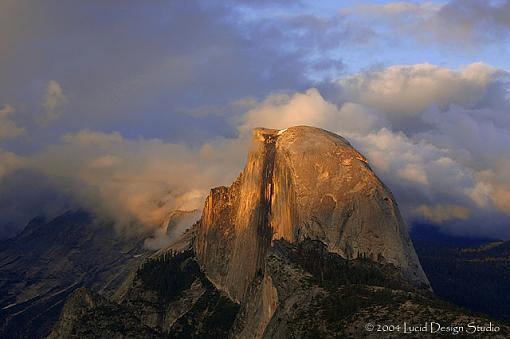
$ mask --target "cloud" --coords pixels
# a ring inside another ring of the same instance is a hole
[[[29,159],[18,159],[24,162],[18,163],[17,167],[6,173],[4,177],[0,177],[0,239],[14,236],[20,232],[30,220],[37,216],[42,216],[52,219],[71,209],[84,207],[72,199],[71,191],[86,190],[86,187],[73,187],[66,178],[49,178],[40,173],[29,168]],[[2,164],[3,154],[0,153],[0,172]]]
[[[155,230],[152,236],[144,240],[144,247],[150,250],[156,250],[161,249],[167,247],[172,243],[172,239],[167,235],[165,227],[160,227]]]
[[[18,169],[23,167],[25,162],[24,158],[0,148],[0,186],[2,183],[2,179],[7,175],[12,172],[16,171]]]
[[[240,127],[241,132],[257,126],[280,128],[302,124],[312,125],[334,131],[349,139],[368,158],[370,163],[383,180],[394,192],[406,216],[413,220],[421,218],[445,224],[458,220],[465,222],[466,229],[487,232],[492,227],[505,236],[510,235],[510,230],[501,228],[501,222],[510,217],[510,181],[506,174],[510,161],[510,131],[508,90],[509,80],[508,74],[487,65],[476,63],[457,70],[425,64],[394,66],[377,70],[371,70],[343,78],[334,83],[335,91],[328,96],[334,99],[328,102],[316,89],[290,95],[272,95],[247,112]],[[485,229],[467,220],[484,220]]]
[[[510,153],[508,149],[510,128],[509,79],[508,73],[478,62],[456,70],[425,64],[397,66],[363,72],[339,80],[336,84],[336,102],[340,105],[353,101],[360,105],[372,108],[385,123],[385,129],[372,131],[368,134],[350,132],[352,141],[365,152],[368,158],[372,160],[390,186],[397,191],[402,191],[412,182],[427,187],[427,194],[407,193],[406,200],[418,204],[417,198],[432,203],[431,197],[442,200],[445,205],[457,204],[474,207],[477,211],[494,209],[507,215],[510,208],[508,197],[510,183],[505,172],[509,165]]]
[[[197,208],[210,187],[231,182],[241,168],[252,126],[284,128],[296,124],[311,124],[343,134],[372,159],[371,163],[395,192],[409,216],[418,205],[460,206],[473,211],[466,223],[485,212],[494,214],[490,223],[510,210],[507,139],[510,124],[507,73],[483,63],[476,63],[457,69],[428,64],[380,66],[357,72],[364,67],[428,60],[443,65],[473,62],[473,55],[494,62],[505,59],[508,34],[508,1],[451,1],[447,3],[402,1],[373,5],[358,5],[342,12],[318,2],[303,2],[288,9],[289,0],[271,1],[124,1],[121,11],[116,0],[92,0],[78,4],[56,0],[41,1],[0,1],[0,103],[11,103],[0,112],[0,172],[3,190],[2,221],[10,218],[6,211],[24,211],[15,215],[18,230],[38,210],[33,199],[19,192],[32,190],[25,183],[40,187],[41,210],[54,211],[67,200],[113,217],[120,223],[155,226],[170,208]],[[458,48],[477,47],[481,54],[457,55]],[[62,199],[45,199],[43,191],[60,192]],[[24,200],[30,208],[19,207]]]
[[[46,88],[46,92],[43,99],[42,105],[44,109],[45,113],[43,117],[39,120],[44,124],[48,124],[59,117],[62,113],[61,109],[63,105],[67,102],[67,98],[64,93],[62,86],[57,82],[51,79],[47,84]]]
[[[348,8],[343,8],[339,11],[344,14],[378,15],[389,16],[389,17],[410,16],[427,17],[432,15],[442,7],[436,3],[432,2],[417,3],[413,2],[401,1],[399,2],[391,2],[383,4],[363,4]]]
[[[434,201],[448,203],[453,202],[472,205],[470,192],[474,191],[478,183],[473,169],[465,166],[449,156],[448,151],[422,139],[414,139],[409,137],[401,131],[395,132],[383,127],[382,129],[365,134],[353,133],[344,133],[365,155],[378,174],[382,177],[383,181],[396,192],[397,197],[407,197],[400,203],[408,211],[414,208],[416,204]]]
[[[247,112],[246,119],[240,128],[241,133],[257,126],[263,126],[273,128],[283,128],[294,125],[310,125],[324,128],[338,133],[346,137],[365,154],[375,168],[377,173],[381,174],[390,187],[399,191],[406,191],[415,190],[416,198],[413,202],[448,196],[465,201],[470,198],[468,193],[474,190],[477,182],[473,170],[450,158],[447,151],[438,147],[432,143],[422,139],[415,140],[410,138],[402,131],[393,131],[386,126],[388,122],[378,117],[377,112],[357,103],[346,103],[340,108],[325,100],[316,89],[311,89],[304,93],[299,93],[292,96],[282,95],[274,95],[265,100],[257,107]]]
[[[121,234],[157,229],[172,210],[201,210],[206,196],[211,188],[220,185],[229,185],[240,172],[250,139],[218,139],[196,147],[154,139],[128,139],[117,133],[104,133],[84,130],[64,135],[58,143],[49,146],[31,155],[21,158],[12,153],[0,152],[0,191],[3,195],[0,201],[0,210],[17,210],[17,214],[7,213],[2,215],[2,222],[16,225],[15,229],[20,230],[34,215],[55,215],[55,211],[61,211],[66,208],[77,207],[92,211],[97,215],[114,221],[117,229]],[[44,198],[38,208],[34,208],[34,197],[42,198],[44,191],[48,191],[48,198],[58,193],[59,199]],[[37,186],[37,194],[30,195],[32,185]],[[19,207],[25,203],[32,208]]]
[[[25,105],[25,116],[39,114],[42,103],[45,114],[37,119],[48,128],[43,131],[33,130],[30,138],[34,148],[54,141],[56,132],[85,129],[107,131],[117,130],[129,136],[138,135],[168,140],[200,143],[217,136],[231,136],[234,132],[223,118],[231,113],[228,106],[225,114],[182,114],[185,110],[190,112],[199,107],[224,107],[227,103],[248,96],[260,99],[275,91],[286,90],[296,91],[308,87],[309,54],[314,53],[314,63],[320,63],[321,55],[316,53],[319,43],[313,40],[323,33],[311,32],[309,40],[300,35],[300,24],[292,22],[291,15],[287,18],[263,16],[258,12],[265,12],[271,5],[238,8],[235,3],[191,0],[183,2],[157,0],[149,2],[125,1],[120,11],[118,2],[92,0],[79,6],[52,0],[44,4],[21,0],[0,3],[0,38],[2,42],[0,57],[0,100],[12,98],[14,107]],[[44,98],[36,97],[34,86],[45,88]],[[342,35],[335,34],[335,40],[340,41]],[[54,79],[47,83],[41,83],[42,79]],[[324,38],[320,43],[321,48],[327,42]]]
[[[346,20],[344,16],[340,15],[327,15],[299,14],[301,15],[292,15],[282,18],[286,32],[286,36],[292,38],[291,42],[300,47],[302,52],[307,53],[307,50],[327,52],[337,47],[352,44],[364,44],[370,42],[375,36],[374,31],[369,27],[355,24]]]
[[[24,128],[19,126],[13,121],[10,119],[10,115],[11,115],[16,111],[13,107],[9,105],[5,105],[0,111],[0,140],[4,139],[8,139],[15,138],[22,135],[26,132]]]
[[[422,215],[429,220],[435,223],[441,224],[446,221],[455,220],[457,219],[464,220],[468,219],[470,215],[470,211],[467,208],[455,205],[435,205],[431,206],[427,205],[421,205],[417,207],[416,212]]]
[[[424,32],[437,40],[445,42],[455,40],[458,42],[492,42],[500,40],[502,38],[506,39],[509,37],[510,23],[510,1],[503,1],[497,2],[473,0],[453,0],[448,3],[439,9],[437,13],[426,21],[430,30]]]
[[[240,134],[245,134],[255,127],[264,127],[281,129],[296,125],[308,125],[322,127],[332,130],[355,131],[360,131],[367,132],[378,126],[383,126],[383,121],[371,109],[355,103],[347,103],[340,108],[330,102],[326,101],[317,89],[312,88],[303,93],[296,93],[293,95],[279,94],[271,95],[254,108],[250,110],[242,117],[242,121],[239,127]]]
[[[159,227],[164,219],[172,210],[186,210],[201,209],[205,197],[211,188],[220,184],[228,184],[234,179],[241,167],[246,145],[235,139],[222,139],[207,143],[199,147],[192,147],[182,144],[169,143],[156,139],[127,139],[116,133],[103,133],[84,130],[76,133],[64,135],[59,144],[50,146],[31,157],[29,167],[33,170],[46,176],[57,186],[62,185],[72,198],[82,206],[115,220],[120,228],[133,223],[151,228]]]
[[[420,123],[419,116],[428,108],[432,106],[446,107],[452,104],[456,104],[465,107],[474,107],[484,99],[488,89],[488,85],[496,81],[501,72],[488,65],[480,63],[476,63],[467,66],[458,71],[447,68],[429,64],[403,65],[397,65],[382,69],[372,70],[343,78],[338,81],[338,101],[354,101],[380,111],[391,123],[400,129],[401,124]]]
[[[162,226],[155,230],[152,237],[145,239],[144,246],[149,249],[154,250],[164,248],[171,244],[176,239],[182,235],[187,229],[191,228],[196,221],[200,219],[202,212],[198,209],[196,210],[183,212],[179,210],[171,213],[163,222]]]
[[[130,137],[117,132],[80,131],[63,135],[60,141],[28,156],[24,161],[24,167],[45,177],[49,187],[63,192],[79,205],[115,219],[119,227],[143,225],[147,228],[156,229],[172,210],[202,208],[203,200],[211,187],[230,184],[241,170],[251,136],[251,129],[260,126],[280,129],[295,125],[312,125],[336,132],[349,139],[368,159],[375,171],[393,191],[405,216],[411,221],[426,220],[446,224],[463,222],[467,232],[494,232],[501,236],[510,236],[509,230],[501,226],[510,216],[510,184],[507,174],[510,159],[509,141],[510,129],[507,74],[484,64],[473,64],[457,70],[431,65],[396,65],[383,69],[366,71],[334,81],[327,95],[315,88],[293,93],[275,93],[262,100],[244,97],[229,104],[244,112],[229,118],[236,135],[229,137],[219,137],[199,145],[176,143],[154,138]],[[154,241],[167,239],[155,233]],[[484,219],[483,230],[477,223]]]
[[[442,4],[431,2],[418,3],[407,1],[391,2],[383,4],[366,4],[340,9],[341,13],[356,17],[356,16],[384,24],[394,32],[415,38],[422,42],[432,42],[457,47],[465,47],[476,48],[481,43],[485,44],[508,40],[510,28],[510,1],[452,0]]]

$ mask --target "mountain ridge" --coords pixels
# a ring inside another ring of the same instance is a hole
[[[119,238],[112,224],[101,222],[91,214],[83,210],[71,210],[56,218],[47,220],[40,217],[34,218],[17,237],[2,242],[0,249],[0,336],[15,338],[33,337],[45,337],[59,316],[60,311],[65,301],[77,288],[86,287],[96,290],[106,296],[112,296],[127,276],[130,270],[136,269],[146,251],[143,248],[143,238]]]

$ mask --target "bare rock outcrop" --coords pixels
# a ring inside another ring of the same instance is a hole
[[[198,225],[194,247],[196,254],[208,277],[217,287],[227,292],[234,301],[241,302],[246,295],[255,277],[264,272],[264,259],[273,241],[282,239],[292,243],[308,239],[319,240],[327,246],[328,251],[336,253],[347,259],[363,256],[378,262],[392,264],[399,268],[403,276],[416,285],[428,286],[428,281],[421,267],[392,193],[379,179],[371,169],[366,159],[343,138],[321,129],[298,125],[284,130],[254,129],[253,141],[244,170],[230,187],[219,187],[212,190],[206,201],[201,220]]]

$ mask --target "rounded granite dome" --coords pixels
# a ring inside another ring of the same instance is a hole
[[[328,250],[349,259],[361,256],[383,263],[390,263],[399,268],[405,277],[417,284],[429,284],[421,267],[392,193],[379,179],[371,169],[366,159],[342,137],[322,129],[305,126],[297,126],[281,130],[258,128],[253,131],[253,140],[244,171],[230,188],[219,188],[212,191],[206,203],[196,244],[198,257],[204,259],[206,270],[209,262],[210,275],[229,290],[236,299],[240,299],[247,289],[246,275],[253,277],[263,264],[263,257],[273,240],[283,239],[292,243],[308,239],[319,240],[325,244]],[[243,272],[244,278],[235,278],[232,272]],[[221,242],[211,244],[211,237]],[[213,259],[221,253],[222,259]],[[253,264],[246,265],[246,260]]]

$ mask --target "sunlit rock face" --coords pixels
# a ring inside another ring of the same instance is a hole
[[[254,278],[264,273],[264,259],[273,241],[283,239],[293,243],[306,239],[321,240],[327,247],[328,251],[337,253],[348,259],[365,256],[382,263],[390,263],[400,268],[404,277],[416,284],[428,284],[408,235],[406,227],[391,192],[377,177],[364,157],[351,146],[344,138],[321,129],[298,125],[284,130],[254,129],[252,145],[244,170],[230,187],[219,187],[212,190],[206,201],[201,220],[198,225],[194,247],[198,258],[210,280],[237,301],[243,300]]]

